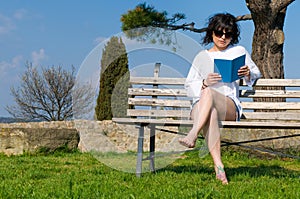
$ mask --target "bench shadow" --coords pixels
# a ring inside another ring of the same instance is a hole
[[[183,166],[170,166],[163,168],[160,169],[155,172],[157,173],[164,172],[169,171],[167,172],[184,173],[210,173],[214,172],[212,167],[199,166],[193,165],[187,166],[181,165]]]
[[[300,171],[290,170],[292,169],[287,169],[277,165],[269,165],[271,166],[265,165],[261,165],[257,166],[246,166],[234,168],[230,168],[226,169],[227,174],[229,177],[232,176],[246,175],[253,178],[257,177],[268,176],[272,178],[280,178],[284,177],[295,178],[299,178],[300,176]]]
[[[233,177],[235,176],[244,175],[255,178],[255,177],[268,176],[274,178],[280,178],[288,176],[290,178],[300,178],[300,171],[297,171],[284,168],[277,165],[261,165],[257,166],[244,166],[233,168],[227,167],[226,169],[226,173],[229,180]],[[192,173],[214,173],[214,169],[211,167],[189,165],[191,166],[172,166],[166,167],[156,171],[156,173],[164,172],[168,171],[178,173],[183,173],[187,172]]]

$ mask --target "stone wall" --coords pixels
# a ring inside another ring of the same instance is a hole
[[[119,152],[136,151],[137,147],[137,141],[138,129],[133,125],[122,125],[114,123],[111,121],[88,121],[81,120],[77,121],[47,122],[12,123],[0,123],[0,153],[4,153],[8,155],[14,155],[21,154],[24,152],[34,152],[41,149],[54,150],[60,147],[64,147],[66,146],[71,149],[79,148],[78,149],[83,152],[92,151],[109,152],[107,151]],[[168,134],[158,131],[156,138],[156,151],[163,151],[175,150],[183,148],[177,143],[178,136],[172,134]],[[145,136],[144,149],[145,151],[149,150],[149,129],[145,128]],[[169,130],[176,130],[176,129],[168,127]]]
[[[117,124],[111,121],[75,121],[75,127],[78,131],[80,135],[80,139],[79,148],[82,151],[95,151],[106,152],[111,151],[118,152],[137,151],[137,142],[139,129],[134,125],[125,125]],[[175,134],[166,133],[161,131],[156,131],[156,151],[164,152],[169,151],[183,150],[182,146],[178,144],[178,140],[179,136]],[[149,152],[149,147],[150,129],[146,127],[145,129],[144,142],[144,150]],[[173,127],[162,127],[163,129],[170,130],[177,132],[179,128]]]
[[[275,128],[263,129],[242,129],[236,128],[238,129],[222,129],[222,136],[223,140],[226,140],[230,142],[249,142],[240,144],[247,146],[252,146],[277,150],[281,150],[292,149],[300,150],[300,129],[279,129]],[[254,141],[256,140],[265,140],[263,141]],[[273,138],[275,139],[268,139]]]
[[[73,124],[69,122],[34,122],[30,123],[12,123],[8,124],[0,123],[0,152],[9,155],[14,155],[21,154],[24,152],[34,152],[41,149],[46,150],[54,150],[61,147],[67,147],[71,149],[77,148],[79,140],[79,135]]]
[[[71,149],[79,148],[81,152],[94,151],[109,152],[107,151],[119,152],[136,151],[137,147],[137,137],[139,129],[132,125],[122,125],[114,123],[110,121],[88,121],[81,120],[77,121],[49,122],[43,122],[0,124],[0,153],[4,153],[8,155],[15,154],[21,154],[24,152],[33,152],[43,148],[51,150],[66,146]],[[222,139],[231,142],[237,142],[264,138],[269,137],[283,136],[300,134],[300,130],[266,129],[259,129],[255,130],[247,129],[222,129]],[[157,131],[156,136],[156,151],[177,151],[186,149],[178,144],[179,135]],[[300,136],[288,138],[271,140],[260,142],[249,143],[245,144],[248,145],[278,149],[287,149],[289,148],[300,149]],[[146,128],[145,133],[144,150],[149,151],[149,129]],[[166,127],[165,129],[178,132],[178,128],[173,127]]]

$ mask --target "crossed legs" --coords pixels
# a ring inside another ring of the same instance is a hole
[[[213,159],[217,178],[221,180],[225,185],[227,182],[226,176],[224,170],[224,166],[221,160],[220,134],[219,121],[222,120],[236,120],[236,108],[234,102],[228,97],[226,97],[220,93],[208,87],[202,91],[200,100],[195,104],[192,110],[191,116],[193,120],[193,126],[189,133],[188,133],[186,137],[179,139],[179,143],[187,147],[191,148],[195,147],[195,143],[198,137],[199,132],[203,129],[203,135],[205,136],[209,151]]]

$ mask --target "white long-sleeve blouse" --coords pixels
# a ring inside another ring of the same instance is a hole
[[[260,78],[261,74],[257,66],[252,60],[250,55],[244,47],[237,45],[231,46],[226,49],[222,51],[210,52],[208,50],[204,50],[198,53],[194,59],[185,82],[185,87],[187,91],[188,96],[193,98],[193,102],[199,101],[201,94],[202,80],[207,78],[207,74],[214,72],[214,59],[226,59],[230,60],[245,54],[246,56],[245,61],[245,65],[249,66],[250,72],[250,79],[244,78],[245,81],[248,86],[252,86],[256,79]],[[242,109],[241,104],[239,98],[239,80],[229,83],[219,82],[209,87],[213,88],[224,95],[230,97],[234,102],[238,110],[240,117],[242,114]]]

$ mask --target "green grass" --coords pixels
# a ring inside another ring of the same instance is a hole
[[[240,198],[300,198],[300,161],[295,159],[265,158],[259,158],[244,152],[237,152],[227,149],[223,149],[223,159],[229,180],[229,185],[225,186],[215,180],[212,161],[209,155],[202,158],[198,158],[198,152],[190,152],[183,155],[173,163],[159,170],[155,174],[149,173],[144,173],[141,178],[137,178],[134,173],[123,172],[112,168],[100,162],[92,155],[88,153],[71,152],[57,152],[49,154],[42,153],[34,155],[10,156],[0,155],[0,198],[113,198]],[[123,154],[121,159],[119,154],[112,154],[102,155],[108,160],[114,161],[119,164],[126,164],[125,157],[131,157],[134,153]]]

